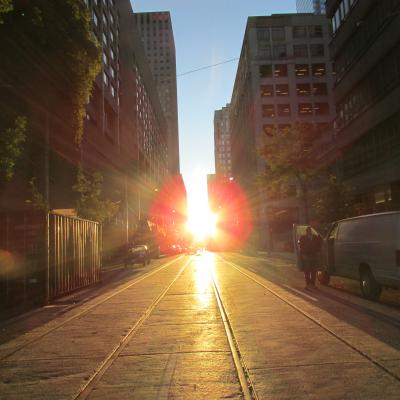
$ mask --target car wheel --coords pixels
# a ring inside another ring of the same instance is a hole
[[[330,275],[325,271],[317,271],[317,277],[320,284],[325,286],[329,285],[330,279]]]
[[[363,297],[370,300],[378,300],[381,294],[382,288],[376,281],[373,275],[369,269],[365,269],[360,272],[360,286]]]

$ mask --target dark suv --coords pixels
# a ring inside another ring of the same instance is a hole
[[[151,258],[150,254],[149,249],[146,245],[136,245],[136,246],[129,248],[126,256],[124,262],[125,267],[126,267],[130,264],[140,264],[140,262],[143,266],[150,263]]]

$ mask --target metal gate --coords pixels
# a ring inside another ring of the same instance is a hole
[[[77,218],[32,211],[27,212],[0,214],[0,312],[12,308],[35,304],[42,304],[48,301],[99,281],[101,270],[101,228],[99,223]]]
[[[97,222],[59,215],[50,213],[48,216],[48,241],[47,298],[51,299],[99,281],[100,277],[101,264],[100,249],[100,226]]]

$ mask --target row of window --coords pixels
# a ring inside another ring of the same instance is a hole
[[[263,127],[263,131],[268,135],[272,135],[275,130],[282,131],[287,130],[285,129],[290,129],[291,125],[292,124],[277,124],[279,125],[271,124],[264,124]],[[332,124],[328,122],[322,122],[324,123],[310,124],[310,129],[314,129],[319,133],[325,133],[331,130],[332,128]]]
[[[400,2],[397,0],[381,0],[375,4],[375,5],[364,18],[361,25],[357,29],[339,52],[335,60],[336,70],[337,74],[336,78],[338,81],[342,79],[348,68],[369,48],[389,19],[396,15],[400,7]]]
[[[258,44],[257,54],[259,58],[288,58],[287,46],[283,44],[276,45],[272,45],[260,42]],[[325,46],[322,44],[310,44],[309,46],[305,44],[293,45],[293,57],[309,57],[309,55],[312,57],[325,57]]]
[[[334,33],[335,33],[345,19],[349,13],[351,8],[358,0],[341,0],[337,7],[337,9],[332,19],[331,18],[333,34]]]
[[[309,102],[305,103],[298,103],[297,115],[301,117],[302,116],[308,116],[313,115],[320,116],[329,115],[329,104],[316,102],[314,103]],[[282,117],[288,117],[292,115],[291,110],[290,104],[262,104],[262,116],[267,118]]]
[[[274,27],[258,27],[256,31],[258,41],[286,41],[286,30],[284,26],[276,26]],[[304,38],[308,37],[313,38],[318,38],[323,36],[323,27],[320,25],[313,25],[309,26],[296,26],[292,27],[292,34],[294,38]]]
[[[400,84],[400,44],[382,59],[380,63],[376,65],[369,75],[364,78],[341,102],[337,104],[337,127],[339,128],[354,119],[379,98],[386,95],[393,87]]]
[[[316,77],[325,76],[326,74],[326,65],[323,63],[317,63],[315,64],[295,64],[294,68],[295,70],[295,75],[298,77],[306,77],[311,75]],[[259,65],[259,73],[261,78],[271,78],[288,77],[288,64],[276,64],[272,65],[268,64],[269,65]]]
[[[304,83],[302,84],[296,84],[296,94],[299,96],[306,96],[313,95],[317,96],[322,95],[328,95],[327,84],[325,83]],[[261,85],[261,97],[283,96],[287,96],[290,94],[289,85],[287,84],[278,84],[274,85]]]
[[[343,164],[342,168],[346,179],[363,171],[372,168],[378,164],[390,160],[394,160],[395,155],[400,154],[400,114],[398,113],[391,118],[385,121],[374,129],[367,133],[345,153],[342,160]]]

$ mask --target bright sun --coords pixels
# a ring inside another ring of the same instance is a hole
[[[194,239],[198,241],[203,241],[217,234],[217,216],[209,210],[207,188],[206,174],[201,170],[196,170],[191,176],[187,176],[185,183],[187,188],[188,200],[188,211],[187,230],[192,234]]]
[[[191,234],[192,233],[196,240],[202,241],[209,237],[214,236],[216,233],[217,217],[207,208],[203,209],[199,209],[190,214],[188,220],[187,224],[187,228]]]

